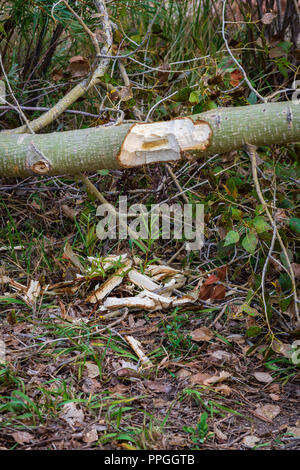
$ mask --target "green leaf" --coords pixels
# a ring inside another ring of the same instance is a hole
[[[249,337],[254,337],[258,336],[261,332],[261,327],[257,326],[252,326],[248,328],[246,332],[246,336]]]
[[[258,311],[254,308],[251,307],[248,303],[244,303],[243,305],[242,303],[241,309],[242,311],[247,313],[248,315],[252,316],[256,316],[258,315]]]
[[[242,211],[238,209],[232,207],[231,210],[232,214],[232,218],[235,220],[241,220],[242,216]]]
[[[178,92],[173,98],[174,101],[177,102],[184,102],[189,100],[190,95],[192,91],[193,90],[189,87],[185,87],[178,91]]]
[[[214,102],[216,101],[210,100],[207,103],[207,109],[210,110],[218,108],[218,105]]]
[[[224,246],[226,246],[234,244],[238,242],[240,238],[239,233],[236,231],[232,230],[228,232],[226,236]]]
[[[289,221],[289,226],[291,230],[297,234],[300,234],[300,219],[295,217],[296,218],[291,218]]]
[[[267,231],[271,229],[271,227],[269,223],[261,216],[256,216],[253,222],[253,224],[257,232],[258,233],[262,233]]]
[[[192,91],[190,94],[189,98],[189,102],[194,104],[198,104],[200,102],[198,93],[196,91]]]
[[[289,265],[285,255],[282,251],[280,254],[280,259],[283,265],[286,269],[289,269]],[[293,252],[291,250],[287,249],[286,251],[287,251],[288,258],[291,263],[293,262]]]
[[[252,91],[251,91],[247,100],[249,103],[249,104],[253,105],[257,103],[257,95]]]
[[[0,296],[0,300],[1,302],[3,301],[9,303],[14,303],[23,305],[27,305],[26,304],[24,301],[17,299],[4,296]]]
[[[243,240],[242,243],[243,248],[251,254],[254,254],[258,241],[257,237],[252,233],[250,233],[246,235]]]
[[[281,273],[279,277],[279,282],[280,286],[283,291],[288,291],[292,289],[292,282],[289,275],[286,273]]]

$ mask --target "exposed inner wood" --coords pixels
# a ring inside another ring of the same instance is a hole
[[[156,162],[176,161],[181,158],[182,152],[190,150],[205,150],[209,145],[212,132],[208,123],[204,121],[198,121],[194,122],[189,118],[180,118],[170,121],[142,124],[135,124],[130,130],[123,143],[121,151],[118,157],[120,165],[124,167],[133,167]]]

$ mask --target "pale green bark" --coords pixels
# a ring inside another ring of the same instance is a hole
[[[76,174],[104,169],[123,168],[118,159],[125,137],[132,131],[133,125],[126,123],[118,126],[93,128],[80,130],[47,134],[18,134],[0,133],[0,177],[13,177],[37,174],[57,175],[62,174]],[[226,152],[240,148],[246,143],[260,146],[262,145],[281,144],[300,141],[300,106],[289,102],[282,102],[232,108],[221,108],[197,115],[189,116],[195,124],[195,129],[199,121],[204,121],[209,124],[212,132],[209,141],[204,150],[193,150],[187,152],[197,157]],[[155,161],[160,162],[167,161],[166,153],[163,149],[156,152]],[[140,152],[136,152],[136,161],[130,166],[138,166],[142,163],[139,159]],[[170,160],[176,160],[185,157],[184,151],[180,153]]]

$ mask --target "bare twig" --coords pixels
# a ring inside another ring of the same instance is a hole
[[[253,179],[256,191],[258,195],[260,201],[264,209],[275,232],[283,252],[289,269],[289,273],[291,280],[292,284],[294,301],[295,305],[295,312],[298,324],[300,324],[300,317],[299,313],[298,304],[296,284],[294,272],[290,262],[288,254],[285,246],[280,235],[276,224],[271,215],[266,202],[261,191],[257,173],[256,152],[256,147],[252,145],[248,144],[245,147],[248,154],[251,160],[252,171]],[[266,317],[267,319],[267,311],[265,311]]]
[[[237,60],[232,53],[227,41],[226,36],[225,30],[225,26],[226,20],[225,22],[226,6],[227,0],[223,0],[222,22],[222,34],[223,38],[226,48],[232,59],[241,71],[248,86],[251,90],[261,101],[266,102],[268,101],[262,96],[257,91],[252,85],[244,69]]]

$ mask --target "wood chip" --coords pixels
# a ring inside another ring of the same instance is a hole
[[[132,261],[126,259],[125,266],[119,269],[108,279],[99,287],[91,294],[85,300],[90,303],[95,303],[102,300],[113,290],[123,282],[124,276],[126,272],[132,265]]]
[[[139,358],[142,364],[143,365],[149,367],[153,366],[153,365],[150,360],[145,354],[142,349],[140,342],[133,337],[131,336],[125,336],[126,341],[127,341],[136,354]]]
[[[160,285],[154,282],[151,278],[146,275],[140,273],[135,269],[133,269],[129,271],[127,276],[130,281],[139,287],[140,287],[149,291],[155,291],[155,290],[160,288]]]

